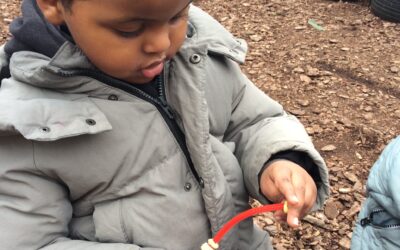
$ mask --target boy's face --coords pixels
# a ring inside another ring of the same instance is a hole
[[[186,36],[188,13],[190,0],[75,0],[69,10],[65,9],[61,4],[57,4],[61,19],[68,27],[76,43],[95,66],[107,74],[119,79],[132,83],[148,83],[157,75],[161,73],[165,61],[172,57],[180,48]]]

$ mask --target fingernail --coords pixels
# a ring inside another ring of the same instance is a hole
[[[297,226],[299,226],[299,222],[298,218],[294,218],[293,220],[293,224]]]
[[[292,201],[296,203],[300,202],[299,201],[297,197],[298,196],[292,196]]]

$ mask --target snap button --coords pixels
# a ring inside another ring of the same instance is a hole
[[[184,187],[184,189],[186,192],[190,191],[192,187],[191,183],[186,183]]]
[[[91,126],[92,126],[96,125],[96,121],[92,119],[86,119],[86,123]]]
[[[110,96],[109,94],[108,100],[117,101],[118,100],[118,96],[113,94],[111,94]]]
[[[190,58],[190,62],[194,64],[198,64],[201,60],[201,56],[197,54],[193,54]]]
[[[41,128],[42,132],[46,132],[47,133],[51,131],[52,130],[48,127],[43,127]]]

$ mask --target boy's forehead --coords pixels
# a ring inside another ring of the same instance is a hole
[[[121,17],[131,17],[147,19],[157,19],[170,18],[170,15],[174,15],[182,10],[192,2],[192,0],[78,0],[78,2],[89,3],[93,4],[95,9],[101,8],[103,11],[107,11],[110,16]]]

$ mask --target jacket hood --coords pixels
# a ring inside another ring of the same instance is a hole
[[[49,57],[53,57],[63,43],[67,41],[65,33],[61,31],[61,28],[48,23],[41,12],[35,0],[24,0],[21,8],[22,12],[22,16],[15,19],[10,26],[10,31],[12,35],[12,39],[5,44],[5,52],[11,57],[14,52],[23,51],[33,51],[45,55]]]
[[[11,40],[6,43],[4,47],[5,56],[8,60],[15,52],[22,51],[30,51],[39,53],[49,57],[53,57],[63,43],[67,41],[68,34],[61,31],[61,29],[47,22],[41,12],[35,0],[24,0],[21,6],[22,16],[14,19],[10,25],[10,32],[12,36]],[[0,66],[0,80],[10,76],[9,64],[3,62]]]
[[[388,145],[383,152],[372,168],[368,178],[367,187],[368,194],[379,204],[393,216],[400,219],[400,184],[399,180],[400,174],[400,137],[398,137]]]

